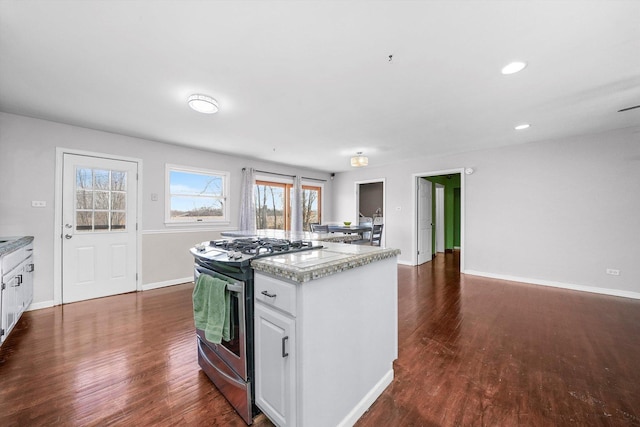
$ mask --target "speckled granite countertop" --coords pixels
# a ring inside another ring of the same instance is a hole
[[[303,283],[366,265],[381,260],[397,256],[401,250],[363,245],[354,245],[326,242],[322,242],[323,249],[291,253],[257,259],[251,262],[252,267],[257,271],[266,273],[296,282]]]
[[[29,244],[34,240],[34,236],[24,236],[20,237],[0,237],[0,256],[10,253],[20,248]]]
[[[256,232],[244,231],[225,231],[221,232],[221,236],[226,237],[238,238],[239,237],[255,237],[272,238],[294,240],[305,240],[327,242],[334,242],[338,243],[347,242],[351,242],[362,238],[356,233],[351,234],[343,233],[323,233],[301,232],[296,232],[280,230],[257,230]]]

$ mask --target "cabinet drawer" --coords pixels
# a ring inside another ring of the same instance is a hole
[[[296,317],[296,286],[271,277],[265,276],[260,274],[256,274],[255,279],[255,283],[254,296],[255,300],[277,308]]]
[[[26,256],[23,248],[19,248],[5,255],[2,258],[2,271],[5,273],[19,265]],[[31,254],[31,252],[28,253]]]

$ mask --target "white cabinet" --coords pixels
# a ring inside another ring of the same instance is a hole
[[[255,309],[256,386],[255,395],[256,403],[277,426],[288,426],[295,425],[295,402],[295,350],[295,319],[289,315],[283,314],[265,304],[257,303]]]
[[[393,362],[397,357],[397,266],[395,257],[303,283],[298,283],[256,271],[254,285],[255,314],[254,318],[255,352],[255,403],[276,426],[303,427],[349,426],[354,424],[393,379]]]
[[[11,252],[3,254],[0,261],[0,271],[2,279],[0,299],[0,342],[4,342],[7,337],[14,327],[22,314],[31,304],[33,297],[33,272],[34,268],[32,252],[34,246],[30,243],[23,247],[18,248]]]

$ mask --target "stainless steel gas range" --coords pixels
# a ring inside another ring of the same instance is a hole
[[[207,241],[197,245],[190,250],[195,259],[194,280],[197,284],[199,276],[205,274],[226,281],[226,290],[229,294],[230,339],[217,344],[207,340],[204,331],[196,328],[198,359],[199,365],[248,425],[253,422],[253,418],[259,411],[254,404],[254,390],[252,384],[254,376],[254,338],[253,329],[254,317],[253,294],[254,285],[253,280],[254,274],[250,264],[253,259],[281,254],[323,248],[309,241],[295,241],[267,238],[263,239],[251,237],[228,240]]]

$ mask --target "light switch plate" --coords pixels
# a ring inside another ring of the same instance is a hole
[[[41,208],[46,207],[46,201],[32,201],[31,204],[31,206],[37,208]]]

